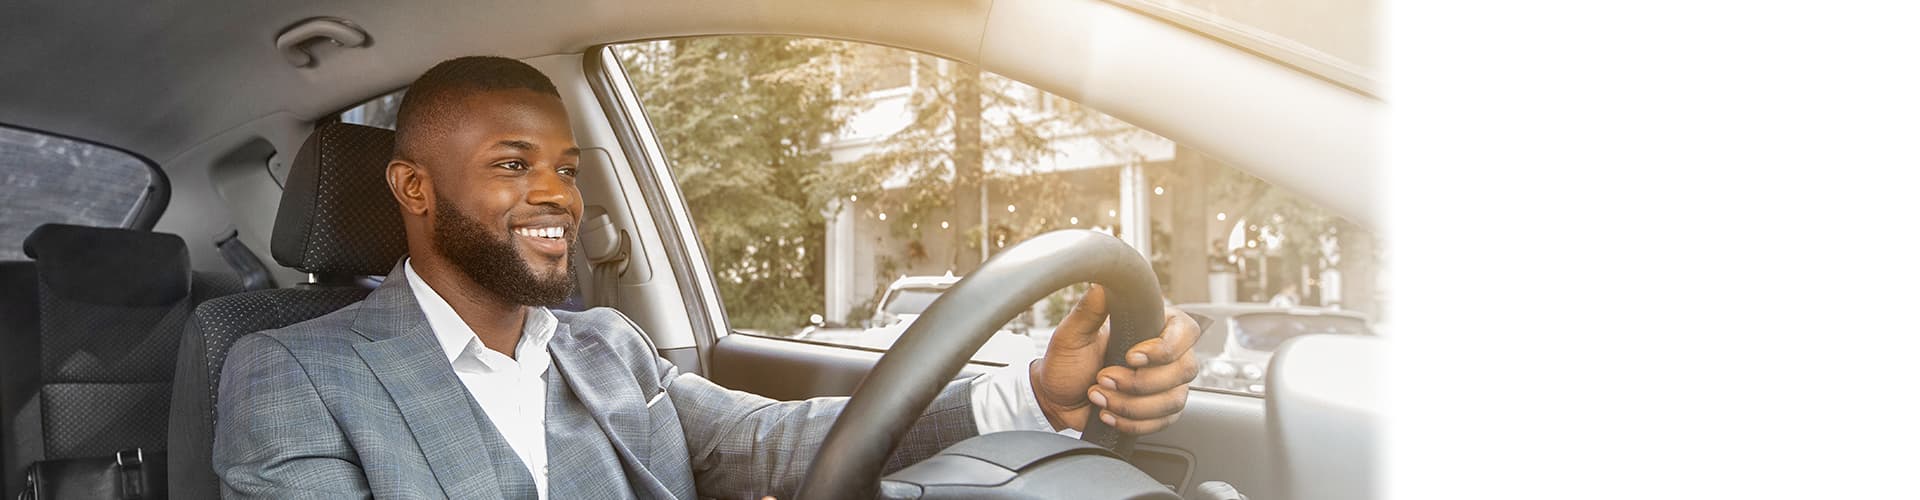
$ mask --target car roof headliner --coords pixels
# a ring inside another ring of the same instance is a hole
[[[352,98],[398,87],[435,62],[460,55],[489,54],[520,58],[582,50],[594,44],[658,32],[644,26],[622,26],[634,20],[658,18],[641,12],[643,2],[584,0],[525,2],[404,1],[390,2],[339,0],[280,2],[160,0],[109,5],[80,2],[36,2],[12,7],[0,26],[10,42],[0,45],[0,66],[11,77],[0,81],[0,122],[99,141],[133,150],[161,162],[226,129],[281,110],[308,119],[336,110]],[[372,41],[367,49],[317,48],[322,58],[316,67],[299,70],[287,64],[273,44],[278,33],[299,21],[316,17],[342,17],[370,32]]]
[[[988,37],[989,15],[1001,16],[990,0],[936,0],[916,2],[749,0],[557,0],[536,2],[440,0],[326,0],[283,2],[157,0],[119,4],[39,1],[9,6],[0,26],[8,41],[0,46],[0,84],[0,122],[127,148],[172,169],[172,159],[221,133],[279,113],[309,121],[403,85],[435,62],[463,55],[487,54],[518,58],[579,52],[598,44],[640,39],[720,34],[785,34],[829,37],[899,46],[976,64],[1011,77],[1051,71],[1055,74],[1027,83],[1084,102],[1126,102],[1165,93],[1157,89],[1089,96],[1073,92],[1075,68],[1062,70],[1044,54],[1021,54],[1022,37],[1066,36],[1034,31],[1034,16],[1049,19],[1068,3],[1007,4],[1000,11],[1024,11],[1000,28],[997,45]],[[1177,135],[1117,112],[1120,117],[1230,161],[1336,209],[1365,226],[1374,226],[1373,154],[1371,124],[1377,101],[1371,96],[1305,85],[1240,116],[1238,130]],[[318,46],[318,66],[298,69],[288,65],[273,43],[278,34],[298,21],[316,17],[341,17],[367,30],[372,44],[355,50]],[[1245,130],[1275,110],[1294,110],[1316,121]],[[1275,80],[1227,82],[1243,95]],[[1268,142],[1224,155],[1219,146]],[[982,61],[982,53],[997,51],[996,61]],[[1067,44],[1112,43],[1084,38]],[[1274,169],[1258,163],[1287,164]]]

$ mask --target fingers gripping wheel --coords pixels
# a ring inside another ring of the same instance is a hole
[[[1149,263],[1136,251],[1111,235],[1085,230],[1062,230],[1041,235],[1000,253],[941,295],[904,333],[861,384],[826,437],[801,486],[799,499],[874,498],[882,468],[895,446],[937,394],[1002,324],[1050,293],[1071,284],[1093,282],[1107,289],[1109,315],[1112,327],[1104,361],[1107,366],[1123,365],[1126,350],[1142,341],[1156,337],[1164,324],[1163,306],[1158,283]],[[1120,434],[1100,421],[1092,411],[1082,439],[1107,447],[1124,456],[1132,449],[1133,437]]]

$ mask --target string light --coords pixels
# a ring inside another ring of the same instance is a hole
[[[1155,186],[1153,191],[1155,195],[1164,195],[1164,188],[1160,186]]]
[[[1115,210],[1109,210],[1107,213],[1109,217],[1116,217],[1117,215],[1117,211]]]
[[[1009,213],[1013,213],[1017,210],[1016,209],[1015,205],[1011,204],[1007,205],[1006,209]]]
[[[887,214],[883,212],[878,214],[878,218],[883,221],[887,220]]]
[[[942,229],[948,229],[949,227],[949,222],[947,221],[942,221],[940,225]]]
[[[858,198],[857,194],[853,195],[849,196],[851,202],[857,202]]]
[[[1226,219],[1226,214],[1223,212],[1221,212],[1216,214],[1216,220],[1221,221],[1225,221]]]
[[[1079,224],[1079,220],[1077,216],[1072,216],[1074,217],[1070,217],[1070,224],[1073,225],[1077,225]]]

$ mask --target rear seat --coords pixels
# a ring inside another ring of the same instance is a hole
[[[166,446],[173,366],[185,323],[196,305],[208,299],[241,291],[242,280],[230,274],[192,272],[185,243],[175,235],[132,230],[49,224],[34,230],[22,248],[35,262],[0,264],[0,280],[7,304],[0,307],[6,315],[0,349],[6,352],[0,386],[5,386],[5,472],[8,497],[21,490],[28,465],[34,461],[111,456],[124,449],[142,449],[163,464],[161,452]]]

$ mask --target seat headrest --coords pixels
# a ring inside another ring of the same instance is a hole
[[[310,273],[338,275],[385,275],[407,251],[405,232],[398,205],[386,185],[385,170],[393,155],[394,131],[346,123],[330,123],[317,126],[297,154],[290,169],[275,222],[271,248],[274,259],[282,265]]]
[[[26,255],[35,259],[40,279],[49,292],[65,300],[102,305],[127,306],[155,306],[172,304],[188,296],[192,279],[191,264],[185,242],[176,235],[126,229],[53,224],[44,224],[35,229],[24,242],[23,248]]]

